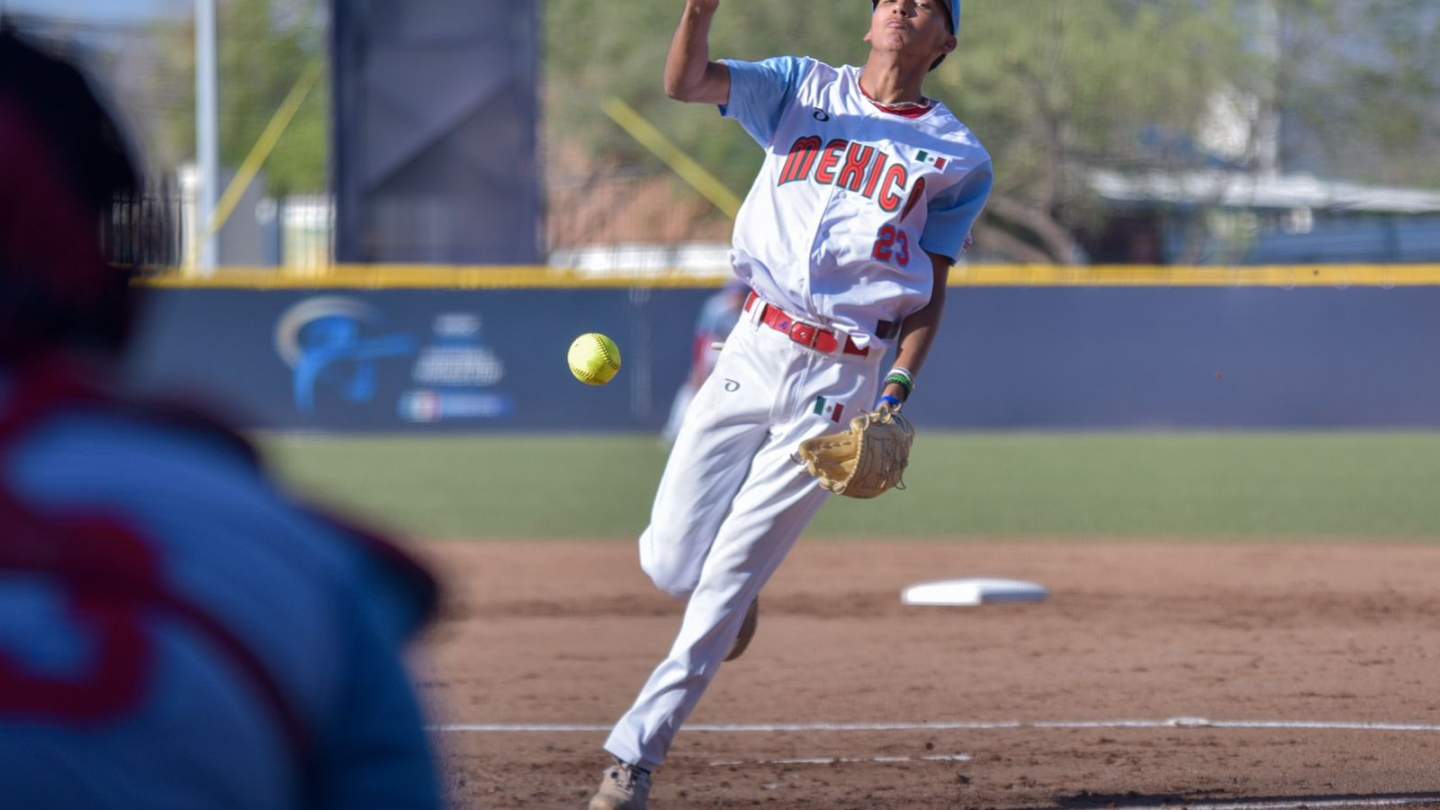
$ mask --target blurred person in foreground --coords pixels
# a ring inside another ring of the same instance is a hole
[[[229,428],[188,407],[143,402],[121,394],[117,375],[137,305],[129,271],[106,261],[106,245],[128,236],[117,231],[114,202],[140,193],[140,173],[116,125],[78,70],[0,24],[0,797],[5,806],[34,808],[436,808],[442,801],[418,701],[401,660],[402,645],[431,617],[438,593],[431,576],[386,541],[302,507],[269,479],[251,446]]]

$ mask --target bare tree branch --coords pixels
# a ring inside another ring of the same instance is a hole
[[[992,194],[987,207],[988,212],[1008,222],[1023,228],[1034,234],[1055,262],[1068,265],[1082,264],[1084,257],[1083,249],[1070,231],[1045,211],[1005,194]]]
[[[1044,251],[1025,242],[1000,228],[983,223],[976,225],[974,230],[976,243],[988,253],[998,254],[1017,263],[1046,265],[1053,263],[1052,257]]]

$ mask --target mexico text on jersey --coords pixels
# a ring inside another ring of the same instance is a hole
[[[991,159],[977,139],[942,103],[919,112],[897,112],[877,105],[861,91],[859,67],[835,68],[810,59],[784,57],[757,63],[727,62],[731,76],[731,99],[721,112],[738,120],[766,151],[765,163],[737,218],[732,259],[737,274],[769,302],[850,332],[862,345],[875,337],[876,323],[900,321],[929,302],[934,275],[927,253],[955,260],[963,251],[992,186]]]

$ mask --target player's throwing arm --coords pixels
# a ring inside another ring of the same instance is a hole
[[[680,101],[720,105],[728,102],[730,91],[729,70],[722,64],[710,61],[708,40],[711,22],[719,5],[719,0],[687,0],[682,20],[676,31],[665,67],[665,87],[668,97]]]

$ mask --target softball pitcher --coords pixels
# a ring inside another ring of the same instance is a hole
[[[833,67],[809,58],[780,57],[759,62],[709,61],[708,32],[720,0],[687,0],[665,67],[666,92],[677,100],[718,105],[723,116],[738,121],[766,152],[765,162],[737,218],[731,258],[736,275],[753,290],[710,375],[689,409],[658,489],[649,526],[640,539],[641,565],[659,588],[687,602],[680,633],[604,746],[616,759],[589,805],[594,810],[646,808],[652,775],[723,661],[742,652],[755,623],[758,594],[829,495],[792,457],[802,441],[838,430],[846,416],[868,411],[879,402],[898,409],[910,394],[941,319],[949,267],[964,250],[992,186],[991,159],[978,141],[944,105],[922,94],[925,76],[956,47],[961,0],[877,0],[865,40],[872,48],[864,67]],[[887,371],[880,366],[889,349],[897,348],[896,365]]]

